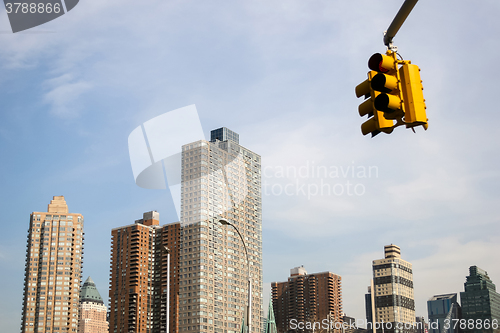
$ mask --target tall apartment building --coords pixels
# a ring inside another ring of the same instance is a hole
[[[107,307],[104,303],[100,294],[97,289],[95,284],[89,275],[82,287],[80,293],[80,301],[79,322],[78,333],[108,333],[107,311]]]
[[[394,245],[389,245],[384,247],[385,259],[374,260],[372,264],[373,274],[372,286],[369,289],[369,295],[364,299],[370,303],[366,305],[367,310],[371,309],[372,313],[368,316],[376,323],[385,323],[383,328],[377,329],[377,332],[391,333],[413,333],[415,328],[405,328],[404,323],[414,324],[415,320],[415,307],[413,287],[413,283],[412,264],[402,259],[399,246]],[[376,328],[368,326],[369,329]]]
[[[311,274],[307,274],[306,270],[302,266],[291,269],[289,278],[287,282],[274,282],[271,284],[272,290],[272,296],[275,320],[278,332],[283,333],[288,332],[291,328],[291,320],[294,319],[298,322],[321,322],[325,319],[333,323],[341,323],[343,315],[342,308],[342,300],[341,277],[331,272],[326,272]]]
[[[143,219],[137,220],[132,224],[112,229],[111,266],[109,297],[109,333],[126,333],[165,333],[167,318],[167,295],[169,294],[169,332],[178,332],[178,299],[179,285],[178,281],[180,240],[180,223],[175,223],[159,226],[159,212],[152,211],[143,214]],[[168,253],[170,253],[170,275],[168,275]],[[167,293],[167,283],[170,277],[170,289]]]
[[[263,316],[262,293],[262,247],[261,184],[261,159],[259,155],[240,145],[238,134],[226,128],[221,128],[211,131],[211,141],[202,140],[184,145],[182,149],[181,218],[182,225],[179,278],[180,282],[179,307],[179,331],[233,333],[240,332],[243,318],[246,311],[248,294],[248,267],[250,267],[252,290],[251,333],[261,332]],[[236,231],[229,225],[223,226],[218,222],[220,218],[225,218],[241,233],[248,251],[249,261],[247,260],[244,246]]]
[[[50,203],[46,212],[35,212],[31,213],[28,232],[23,309],[21,332],[45,332],[50,333],[77,332],[78,325],[79,299],[83,251],[83,215],[69,212],[64,196],[54,196]]]
[[[473,320],[475,322],[480,322],[484,325],[488,321],[490,328],[488,329],[484,326],[471,329],[467,327],[464,332],[491,332],[492,330],[493,321],[495,320],[496,324],[500,324],[500,294],[496,290],[496,286],[489,277],[486,271],[476,266],[470,266],[469,273],[464,284],[465,291],[460,293],[460,296],[462,308],[462,318],[469,322],[469,320]]]
[[[444,319],[448,319],[450,324],[454,320],[460,319],[460,306],[457,301],[457,293],[450,294],[436,295],[427,301],[428,315],[430,325],[429,332],[432,333],[442,333],[443,331],[447,333],[457,333],[458,329],[452,325],[447,325]]]

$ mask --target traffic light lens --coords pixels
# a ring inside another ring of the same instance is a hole
[[[375,75],[372,80],[371,82],[371,86],[374,90],[386,93],[390,93],[396,89],[397,89],[398,85],[398,81],[396,77],[395,76],[391,76],[379,73],[379,74]]]
[[[368,63],[368,67],[372,70],[385,73],[389,71],[388,69],[382,67],[383,59],[383,58],[382,54],[378,53],[376,53],[371,56]]]
[[[387,104],[388,106],[389,99],[388,95],[384,94],[380,94],[375,100],[374,105],[376,109],[381,111],[388,112],[390,111],[387,108]]]
[[[391,113],[401,108],[401,99],[395,95],[381,94],[375,98],[374,105],[376,109],[382,111],[386,113]]]

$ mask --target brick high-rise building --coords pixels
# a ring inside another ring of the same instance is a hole
[[[49,205],[47,212],[33,212],[30,217],[30,222],[28,233],[23,310],[21,332],[37,332],[56,333],[77,332],[78,325],[79,299],[83,251],[83,218],[82,214],[69,213],[64,196],[54,196]]]
[[[397,245],[389,245],[384,247],[385,259],[374,260],[372,265],[373,273],[373,278],[370,292],[366,298],[367,306],[367,311],[372,310],[367,316],[377,323],[385,323],[384,329],[380,328],[376,332],[393,333],[414,333],[414,327],[409,329],[404,327],[404,323],[409,323],[413,325],[415,321],[415,308],[413,288],[413,283],[412,264],[402,259],[400,249]],[[369,326],[370,331],[374,328]]]
[[[271,284],[274,313],[277,328],[279,333],[286,333],[294,327],[290,321],[294,319],[296,323],[300,322],[305,323],[321,322],[326,319],[332,323],[341,323],[343,318],[342,302],[341,277],[331,272],[327,272],[308,274],[302,266],[291,269],[290,276],[287,282],[274,282]]]
[[[180,223],[175,223],[159,226],[159,213],[152,211],[143,214],[143,219],[137,220],[134,224],[112,229],[111,268],[109,299],[110,304],[109,327],[109,333],[119,333],[123,332],[132,333],[162,333],[166,332],[167,269],[167,248],[170,252],[170,293],[169,332],[178,332],[178,297],[179,285],[178,281],[179,257]]]
[[[202,140],[184,145],[182,149],[181,218],[182,227],[180,261],[180,278],[179,331],[233,333],[240,332],[243,319],[246,313],[248,293],[248,267],[250,267],[252,286],[252,316],[251,321],[252,333],[261,332],[263,317],[262,290],[262,247],[261,160],[260,156],[239,144],[239,135],[225,127],[211,131],[211,141]],[[244,246],[236,231],[229,225],[224,226],[219,223],[220,218],[225,218],[241,233],[248,251],[249,262],[247,262]]]
[[[81,289],[80,296],[79,327],[78,328],[78,333],[108,333],[107,311],[107,307],[104,303],[101,296],[98,291],[95,284],[89,275]]]

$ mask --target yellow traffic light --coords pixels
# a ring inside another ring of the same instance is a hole
[[[396,119],[402,116],[403,112],[401,90],[401,83],[398,70],[398,61],[394,52],[388,52],[386,56],[378,53],[372,55],[369,61],[369,68],[379,68],[379,73],[374,76],[371,83],[372,89],[381,93],[374,99],[374,105],[377,110],[384,112],[385,118],[390,119]]]
[[[364,96],[367,98],[359,107],[358,111],[360,116],[368,115],[369,119],[361,125],[362,134],[365,135],[371,133],[373,137],[381,132],[392,133],[394,122],[391,120],[386,119],[381,111],[377,110],[373,103],[376,101],[380,93],[376,91],[372,88],[372,82],[375,76],[378,75],[376,71],[370,71],[368,74],[368,79],[363,82],[356,87],[355,91],[358,98]]]
[[[358,107],[360,116],[368,115],[370,118],[361,127],[363,135],[370,133],[374,136],[381,132],[391,133],[395,127],[404,125],[408,128],[422,125],[424,129],[428,127],[425,102],[423,95],[423,89],[418,66],[412,65],[410,61],[398,60],[395,52],[388,50],[386,55],[378,53],[372,55],[368,62],[368,67],[372,70],[368,74],[368,79],[355,88],[357,98],[364,96],[368,99]]]
[[[405,119],[406,127],[409,128],[422,125],[426,130],[428,126],[427,121],[425,100],[423,96],[423,88],[420,76],[420,71],[419,66],[408,63],[404,63],[399,70],[402,83],[402,90],[405,113]]]

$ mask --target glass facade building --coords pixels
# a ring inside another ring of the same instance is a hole
[[[485,322],[489,322],[491,324],[495,320],[500,326],[500,294],[496,292],[496,287],[489,277],[486,271],[476,266],[471,266],[469,269],[469,276],[466,277],[466,281],[464,284],[465,291],[460,293],[460,296],[462,308],[462,317],[466,320],[473,320],[476,322],[481,322],[483,327]],[[471,329],[467,328],[464,332],[483,332],[484,328],[475,327],[477,328]],[[491,332],[491,327],[486,331]]]
[[[225,127],[224,127],[211,131],[211,137],[210,142],[215,142],[216,140],[221,141],[228,141],[228,140],[234,143],[239,144],[239,134],[230,130]]]
[[[455,320],[460,319],[460,307],[457,301],[457,294],[456,293],[452,294],[446,294],[433,296],[427,303],[429,323],[430,323],[429,332],[432,333],[442,333],[444,328],[445,333],[457,333],[458,329],[452,325],[449,324],[449,329],[445,329],[448,325],[445,325],[445,319],[448,319],[450,324]]]

